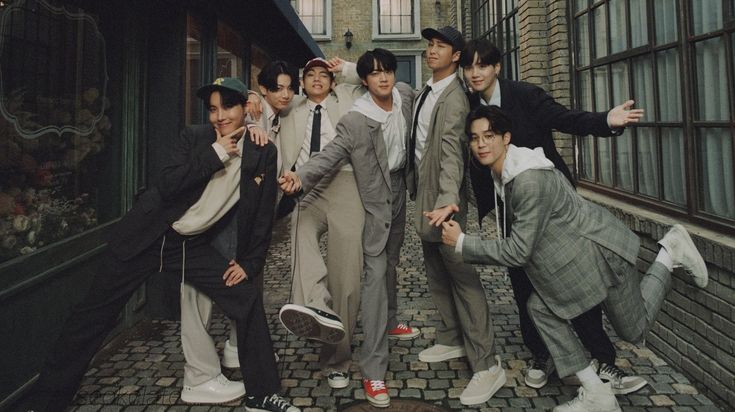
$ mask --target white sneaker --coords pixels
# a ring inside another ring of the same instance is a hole
[[[451,346],[436,344],[424,350],[419,353],[418,357],[420,361],[429,363],[445,361],[448,360],[461,357],[466,356],[466,352],[463,346]]]
[[[460,402],[464,405],[473,405],[485,403],[505,384],[507,380],[505,371],[502,367],[499,356],[496,355],[497,367],[494,373],[489,370],[481,371],[474,374],[471,380],[460,396]]]
[[[524,376],[524,381],[527,386],[538,389],[542,388],[547,384],[549,376],[554,372],[555,367],[552,359],[549,358],[545,359],[537,359],[535,358],[531,360]]]
[[[327,378],[329,386],[334,389],[340,389],[349,386],[349,376],[347,372],[337,371],[333,371],[329,373]]]
[[[570,401],[566,403],[559,405],[553,409],[553,412],[622,412],[613,393],[610,383],[604,383],[594,387],[592,390],[586,391],[583,386],[578,389],[578,396]]]
[[[635,392],[647,385],[647,381],[642,377],[634,375],[629,375],[615,365],[602,363],[598,371],[598,375],[603,382],[610,382],[613,393],[617,395],[623,395]]]
[[[658,243],[668,252],[672,259],[675,266],[680,266],[692,277],[696,285],[702,288],[706,287],[708,282],[708,272],[704,261],[685,228],[679,224],[675,224],[671,228]]]
[[[246,394],[243,382],[239,381],[231,381],[221,374],[216,377],[204,383],[194,386],[190,386],[184,385],[181,394],[181,400],[186,403],[203,404],[219,404],[231,402],[241,398]]]
[[[222,362],[222,366],[233,369],[240,368],[237,346],[231,344],[229,339],[227,339],[224,346]]]

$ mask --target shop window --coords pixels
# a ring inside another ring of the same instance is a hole
[[[577,138],[579,157],[577,168],[582,185],[678,215],[688,216],[693,221],[728,230],[735,228],[735,116],[734,112],[735,66],[732,59],[735,54],[735,9],[731,1],[715,0],[611,0],[597,1],[575,0],[571,19],[575,52],[576,107],[587,110],[603,111],[630,98],[647,111],[639,127],[628,128],[623,136],[612,138]]]
[[[96,17],[82,10],[57,8],[43,1],[11,2],[0,9],[0,265],[22,256],[28,256],[120,216],[120,142],[115,138],[115,100],[110,98],[111,80],[108,71],[108,51],[106,39]]]
[[[185,81],[185,121],[187,125],[198,123],[202,116],[202,107],[201,102],[196,96],[196,92],[202,83],[201,79],[202,51],[202,28],[199,22],[192,16],[188,14],[187,19],[186,54]]]
[[[218,21],[217,30],[217,55],[215,77],[231,77],[242,78],[244,73],[243,68],[244,56],[247,46],[242,36],[235,31],[230,26]],[[205,80],[205,83],[209,82]]]

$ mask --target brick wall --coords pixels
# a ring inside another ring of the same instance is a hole
[[[692,284],[688,277],[677,269],[674,274],[671,291],[657,318],[657,322],[647,336],[646,345],[671,365],[689,377],[704,394],[722,405],[735,406],[735,238],[687,224],[694,241],[707,264],[709,275],[709,285],[702,290]],[[585,190],[579,190],[584,196],[606,207],[641,237],[641,251],[638,264],[639,271],[644,272],[655,258],[658,251],[657,241],[664,235],[674,221],[668,217],[642,210]]]

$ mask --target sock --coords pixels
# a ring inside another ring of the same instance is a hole
[[[591,365],[588,365],[587,367],[575,373],[580,381],[583,387],[588,390],[593,386],[600,385],[603,383]]]
[[[671,272],[673,271],[673,267],[674,263],[672,257],[664,247],[661,247],[655,260],[656,261],[661,263]]]

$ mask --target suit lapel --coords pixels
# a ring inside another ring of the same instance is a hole
[[[367,124],[368,124],[370,140],[373,146],[377,159],[376,159],[381,170],[382,174],[387,186],[391,187],[387,150],[383,137],[380,123],[367,117]]]
[[[281,131],[282,147],[285,149],[283,155],[285,165],[290,168],[291,165],[295,165],[305,137],[305,128],[309,111],[306,98],[299,105],[293,108],[290,118],[287,136]]]
[[[330,95],[326,98],[324,102],[324,106],[326,107],[328,116],[333,128],[335,128],[340,119],[341,115],[339,107],[339,101],[334,93],[330,93]]]

